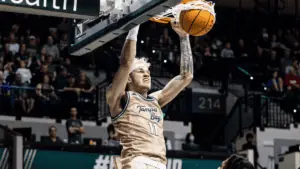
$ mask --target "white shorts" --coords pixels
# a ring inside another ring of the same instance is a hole
[[[120,164],[121,163],[117,164],[116,160],[117,161],[115,158],[116,161],[115,166],[117,166],[117,169],[166,169],[166,165],[162,163],[158,162],[146,157],[140,156],[139,157],[135,157],[130,163],[131,164],[121,167]]]

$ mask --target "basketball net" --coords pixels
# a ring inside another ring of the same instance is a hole
[[[215,17],[216,17],[216,14],[214,9],[215,3],[208,1],[210,2],[208,2],[201,0],[193,0],[195,1],[190,1],[186,3],[182,3],[175,6],[169,9],[168,9],[164,12],[153,17],[154,20],[169,19],[172,21],[174,21],[178,22],[180,18],[180,12],[186,10],[191,10],[196,9],[201,10],[205,10],[209,12]],[[215,18],[214,21],[215,23]]]

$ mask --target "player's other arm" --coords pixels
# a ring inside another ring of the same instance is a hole
[[[180,63],[180,74],[172,79],[162,90],[152,93],[151,96],[154,96],[158,101],[161,107],[165,106],[168,103],[174,99],[193,79],[193,60],[191,48],[190,44],[189,35],[180,27],[179,23],[177,24],[172,23],[172,27],[175,32],[179,35],[180,41],[181,56]]]
[[[139,26],[138,26],[130,30],[128,34],[122,50],[120,61],[120,65],[119,69],[115,75],[112,84],[109,88],[106,93],[106,99],[108,104],[110,108],[111,115],[114,116],[118,115],[120,107],[120,100],[125,94],[125,89],[133,62],[136,55],[136,50],[137,36],[139,28]]]

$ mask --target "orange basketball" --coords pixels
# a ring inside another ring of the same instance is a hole
[[[180,16],[180,23],[183,29],[188,33],[193,36],[201,36],[207,34],[212,28],[214,24],[215,20],[215,16],[208,11],[206,10],[194,9],[190,9],[192,10],[181,11]]]

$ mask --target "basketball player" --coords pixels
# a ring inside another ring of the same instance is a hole
[[[228,159],[223,162],[221,167],[217,168],[220,169],[254,169],[254,166],[245,158],[241,156],[237,155],[231,155]]]
[[[192,81],[193,75],[193,61],[189,38],[189,35],[178,24],[172,23],[173,30],[179,35],[181,52],[180,70],[180,74],[174,78],[161,90],[148,95],[151,85],[151,80],[149,68],[150,65],[145,58],[135,58],[136,54],[136,45],[139,26],[136,27],[129,31],[121,54],[120,65],[119,69],[114,78],[112,84],[107,91],[106,95],[112,118],[120,143],[123,147],[120,159],[121,159],[122,169],[165,169],[167,161],[165,143],[163,132],[163,114],[161,108],[171,101]]]

